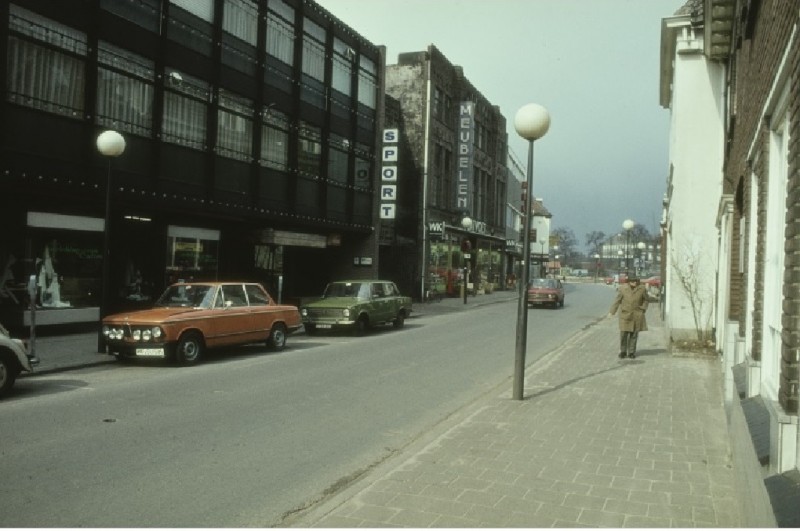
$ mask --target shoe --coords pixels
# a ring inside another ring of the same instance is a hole
[[[629,355],[628,353],[628,358],[633,359],[637,358],[636,357],[635,353],[630,353]]]
[[[624,359],[626,356],[627,355],[623,352],[622,352],[617,356],[621,359]]]

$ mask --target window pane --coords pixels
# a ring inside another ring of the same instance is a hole
[[[289,65],[293,64],[294,44],[294,30],[292,26],[272,13],[268,13],[266,47],[266,52],[270,55]]]
[[[374,109],[376,105],[376,96],[377,86],[375,77],[360,70],[358,81],[358,101],[368,107]]]
[[[145,136],[150,134],[152,127],[152,106],[154,89],[152,85],[135,78],[101,68],[98,71],[97,118],[98,123],[111,127],[115,129]]]
[[[213,22],[214,6],[214,0],[170,0],[171,3],[180,7],[192,14],[208,22]]]
[[[9,76],[7,83],[9,101],[43,110],[80,118],[83,111],[84,87],[84,65],[82,60],[36,44],[11,36],[8,42],[8,62],[9,72],[14,72],[15,76]]]
[[[303,42],[303,52],[302,69],[304,73],[320,81],[324,81],[324,72],[325,64],[324,47],[318,42],[311,39],[306,35]]]
[[[87,55],[87,39],[85,34],[79,31],[12,4],[9,9],[9,28],[13,31],[72,53],[80,55]]]
[[[206,133],[207,109],[205,103],[171,92],[166,92],[164,98],[163,140],[199,149],[205,149]]]
[[[319,165],[321,157],[321,138],[320,129],[309,124],[301,124],[299,134],[298,170],[302,173],[306,173],[313,176],[319,176]]]
[[[256,45],[257,37],[257,28],[258,14],[256,5],[251,0],[225,0],[224,6],[223,25],[223,30],[254,46]]]

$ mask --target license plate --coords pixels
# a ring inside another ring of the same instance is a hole
[[[136,348],[136,356],[151,357],[164,357],[164,352],[163,348]]]
[[[331,327],[331,325],[329,324],[319,324],[318,323],[317,328],[324,329],[330,329]]]

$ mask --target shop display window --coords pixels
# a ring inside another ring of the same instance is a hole
[[[171,226],[168,228],[167,249],[167,285],[181,281],[193,281],[216,280],[218,271],[219,231]]]
[[[37,306],[46,309],[78,308],[99,306],[102,287],[102,232],[74,231],[45,228],[31,229],[31,236],[29,240],[33,267],[27,274],[35,277]]]

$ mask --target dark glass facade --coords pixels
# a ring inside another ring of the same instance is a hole
[[[78,2],[19,0],[0,4],[0,128],[0,267],[0,319],[8,326],[22,325],[26,320],[27,282],[36,278],[39,324],[94,322],[98,319],[106,232],[109,236],[110,312],[145,305],[172,280],[183,278],[243,279],[261,282],[286,303],[318,295],[328,280],[344,277],[376,277],[377,265],[375,181],[383,117],[383,52],[309,0],[150,0]],[[110,128],[122,134],[127,145],[122,156],[105,158],[94,145],[98,134]],[[353,256],[375,256],[372,267],[354,267]],[[104,206],[109,185],[110,209]]]

